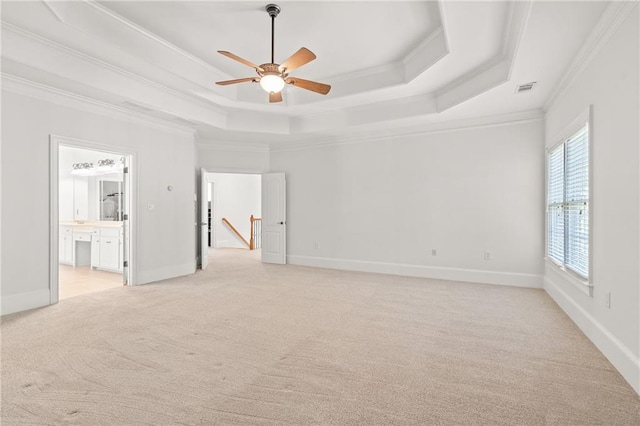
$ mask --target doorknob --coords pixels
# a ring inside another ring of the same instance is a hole
[[[201,222],[201,225],[204,226],[208,225],[208,223],[206,222]]]
[[[279,223],[279,224],[284,225],[284,222],[282,221],[280,222]]]

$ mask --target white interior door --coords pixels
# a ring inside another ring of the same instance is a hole
[[[208,248],[209,250],[208,241],[208,182],[207,171],[203,168],[201,168],[201,183],[200,206],[200,253],[201,267],[204,271],[208,264]]]
[[[284,173],[268,173],[262,175],[262,261],[266,263],[286,264],[286,182]]]

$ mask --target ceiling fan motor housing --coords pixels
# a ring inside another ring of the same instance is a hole
[[[281,73],[279,68],[279,64],[267,63],[263,64],[259,66],[265,71],[261,73],[258,70],[258,74],[263,75],[275,74],[280,75]]]

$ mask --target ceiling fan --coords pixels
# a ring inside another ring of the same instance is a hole
[[[308,90],[325,95],[330,91],[331,86],[326,84],[289,76],[290,72],[316,59],[316,55],[305,47],[301,48],[281,64],[274,63],[274,29],[275,19],[281,11],[280,7],[275,4],[269,4],[265,8],[271,18],[272,23],[271,40],[271,62],[263,64],[259,66],[227,51],[217,51],[221,54],[253,68],[259,76],[216,82],[219,85],[228,85],[247,82],[259,82],[262,88],[269,93],[269,102],[273,103],[282,101],[282,90],[286,84]]]

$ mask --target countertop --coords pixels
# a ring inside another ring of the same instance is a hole
[[[59,221],[60,226],[69,226],[73,228],[74,232],[91,232],[94,228],[99,227],[122,228],[123,222],[121,221]]]

